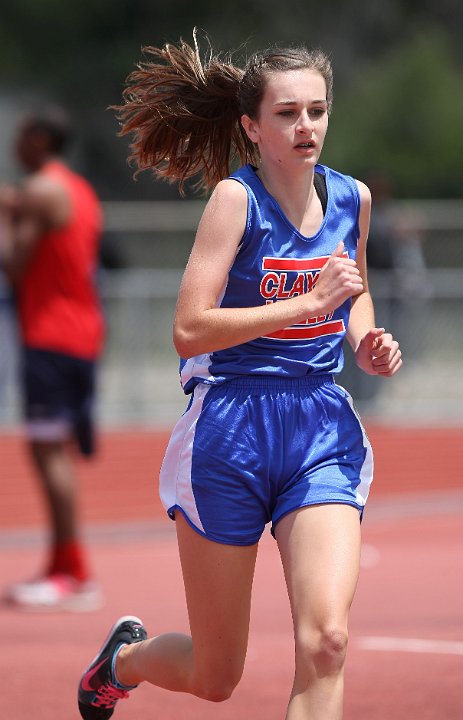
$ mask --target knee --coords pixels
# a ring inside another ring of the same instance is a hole
[[[332,626],[320,629],[318,633],[302,640],[298,644],[296,656],[303,659],[303,666],[311,668],[318,678],[339,673],[342,669],[344,665],[347,650],[348,638],[348,634],[345,628]]]
[[[347,630],[338,628],[330,628],[322,633],[319,648],[317,655],[317,659],[320,670],[325,670],[328,674],[339,671],[344,665],[347,650],[348,638]]]
[[[236,685],[232,683],[211,681],[213,682],[203,683],[196,688],[195,695],[203,700],[209,700],[209,702],[223,702],[231,697],[236,686]]]
[[[216,670],[211,672],[207,677],[202,679],[196,683],[194,694],[198,697],[205,700],[216,703],[224,702],[230,698],[239,682],[242,675],[242,670],[230,671],[221,672]]]

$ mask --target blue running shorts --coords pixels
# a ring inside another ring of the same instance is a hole
[[[74,436],[81,454],[89,456],[95,452],[93,411],[95,391],[95,362],[60,353],[24,347],[22,357],[22,385],[24,410],[27,437],[31,440],[41,442],[62,441]]]
[[[196,531],[213,541],[235,545],[251,545],[258,541],[267,523],[272,522],[272,530],[283,516],[304,506],[326,503],[340,503],[352,505],[362,513],[372,480],[373,462],[371,447],[348,393],[335,383],[332,375],[297,378],[250,376],[231,380],[219,385],[197,384],[188,408],[174,428],[161,469],[160,480],[161,499],[170,517],[179,509]]]

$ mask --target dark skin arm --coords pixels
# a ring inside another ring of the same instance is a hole
[[[63,227],[68,220],[71,210],[70,201],[63,187],[57,182],[41,175],[32,175],[21,187],[5,186],[0,189],[0,257],[4,271],[12,284],[18,283],[45,232]]]

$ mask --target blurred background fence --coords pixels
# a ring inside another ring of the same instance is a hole
[[[349,348],[345,349],[346,365],[340,381],[352,394],[362,414],[379,421],[399,423],[455,423],[463,421],[463,379],[461,371],[463,345],[463,202],[456,200],[391,202],[390,213],[408,219],[409,236],[403,235],[397,267],[371,268],[369,276],[377,313],[377,324],[391,329],[401,342],[405,359],[404,368],[392,382],[366,376],[355,368]],[[158,202],[105,202],[106,225],[105,246],[119,249],[124,259],[121,267],[102,269],[99,282],[108,325],[106,348],[100,372],[99,415],[104,425],[133,424],[171,425],[184,409],[186,403],[178,382],[178,360],[172,344],[171,329],[179,283],[204,203],[190,200]],[[0,421],[5,426],[17,424],[20,415],[16,383],[17,353],[12,304],[4,285],[0,290]]]
[[[19,176],[12,152],[17,124],[26,110],[51,101],[66,106],[74,120],[76,137],[70,155],[71,164],[91,181],[104,202],[107,222],[100,282],[108,323],[107,344],[100,375],[99,413],[104,423],[171,423],[186,404],[178,385],[177,360],[171,341],[171,324],[179,281],[203,205],[188,188],[187,199],[179,204],[177,188],[143,172],[134,183],[131,168],[127,165],[128,143],[117,137],[118,122],[107,108],[119,104],[127,74],[136,67],[143,46],[191,38],[193,26],[200,28],[200,49],[207,56],[209,34],[215,51],[232,54],[233,61],[242,66],[251,53],[274,43],[322,47],[332,59],[335,79],[334,108],[321,162],[366,181],[373,191],[374,213],[369,247],[370,283],[376,302],[378,323],[391,328],[403,344],[405,367],[391,383],[364,376],[354,369],[349,349],[342,381],[350,389],[362,413],[393,422],[463,422],[463,392],[461,379],[463,286],[463,132],[463,42],[463,3],[452,0],[358,2],[347,0],[335,5],[335,23],[332,3],[267,0],[251,0],[240,13],[235,0],[155,3],[148,0],[94,0],[90,3],[18,0],[0,4],[0,182],[14,182]],[[8,427],[19,419],[15,374],[16,352],[11,306],[0,272],[0,422]],[[400,232],[390,244],[397,220]]]

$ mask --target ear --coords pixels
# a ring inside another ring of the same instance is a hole
[[[241,123],[244,130],[249,139],[254,143],[258,143],[260,138],[259,127],[257,122],[246,115],[241,115]]]

